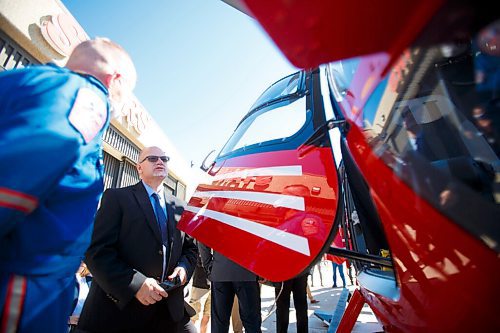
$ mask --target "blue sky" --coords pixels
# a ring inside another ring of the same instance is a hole
[[[136,65],[139,79],[135,94],[164,131],[187,161],[193,160],[197,167],[211,149],[220,150],[248,109],[265,89],[280,78],[297,70],[287,61],[265,33],[254,20],[219,0],[145,0],[141,1],[95,0],[62,0],[65,5],[91,37],[99,36],[108,37],[122,45],[131,55]]]

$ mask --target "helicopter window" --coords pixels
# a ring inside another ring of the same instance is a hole
[[[272,85],[267,89],[262,94],[252,106],[249,110],[252,110],[260,106],[277,99],[295,94],[299,92],[299,88],[301,80],[301,72],[297,72],[282,79]]]
[[[483,240],[494,239],[488,245],[499,244],[498,233],[494,231],[500,211],[500,47],[498,43],[500,31],[500,21],[496,21],[480,31],[477,37],[469,43],[446,44],[427,48],[415,48],[408,51],[378,85],[363,108],[363,124],[365,133],[377,154],[410,186],[422,197],[443,213]]]
[[[231,137],[219,155],[224,155],[232,151],[256,145],[260,145],[266,142],[279,139],[284,140],[298,132],[302,128],[306,121],[307,112],[306,111],[306,98],[302,97],[293,101],[284,101],[280,103],[274,104],[272,108],[265,108],[253,113],[242,121]]]
[[[335,98],[337,102],[341,102],[346,94],[353,78],[359,63],[359,58],[355,58],[351,59],[345,60],[335,62],[328,64],[329,70],[329,82],[333,92]]]
[[[387,77],[376,87],[371,96],[366,103],[364,108],[365,112],[363,114],[363,120],[365,128],[368,128],[372,131],[379,134],[382,130],[385,122],[387,118],[387,111],[385,107],[383,107],[383,103],[379,103],[383,95],[387,88],[389,81]],[[377,107],[380,105],[382,107]]]

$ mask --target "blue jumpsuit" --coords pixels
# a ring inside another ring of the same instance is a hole
[[[74,294],[75,280],[74,275],[90,242],[94,216],[103,188],[102,135],[109,123],[108,90],[93,76],[83,75],[52,65],[45,65],[4,72],[0,73],[0,332],[66,332]]]

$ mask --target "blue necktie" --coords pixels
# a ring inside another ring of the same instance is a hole
[[[156,215],[157,220],[161,233],[162,241],[164,246],[165,245],[168,249],[167,222],[167,218],[164,212],[162,207],[161,207],[158,194],[154,193],[152,194],[155,203],[154,208]]]

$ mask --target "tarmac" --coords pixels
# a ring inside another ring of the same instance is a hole
[[[309,333],[327,333],[329,328],[327,324],[314,315],[314,310],[320,310],[332,314],[336,308],[340,295],[342,291],[342,287],[338,288],[332,288],[332,269],[329,262],[321,263],[321,272],[323,282],[323,286],[321,285],[319,272],[316,268],[312,276],[313,281],[309,277],[309,284],[313,297],[320,302],[314,304],[308,303],[308,321]],[[263,322],[261,330],[265,333],[271,333],[276,332],[276,319],[274,302],[275,298],[274,288],[266,285],[262,285],[261,290],[261,297],[262,301],[261,305]],[[383,328],[378,322],[368,305],[365,304],[357,320],[352,332],[357,333],[366,333],[383,332]],[[296,323],[295,310],[293,306],[293,298],[291,296],[289,326],[288,333],[296,333]],[[350,283],[347,273],[344,266],[344,270],[347,284],[347,289],[352,293],[356,287]],[[339,275],[336,281],[342,283]],[[199,328],[199,322],[197,322],[195,327]],[[207,332],[210,333],[210,322]],[[314,286],[310,283],[314,282]],[[230,333],[234,332],[230,329]]]

